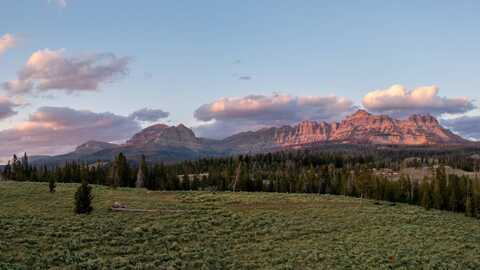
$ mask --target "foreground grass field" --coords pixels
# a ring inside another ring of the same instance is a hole
[[[73,197],[77,184],[59,184],[56,193],[50,194],[46,183],[26,183],[0,182],[0,269],[249,269],[475,269],[480,269],[480,221],[454,213],[425,210],[419,207],[404,205],[376,204],[372,201],[336,196],[324,196],[300,194],[246,193],[170,192],[153,192],[137,189],[112,189],[99,186],[94,187],[94,210],[91,215],[73,215]],[[116,201],[125,203],[132,208],[158,209],[158,212],[138,213],[126,213],[110,212],[109,207]]]

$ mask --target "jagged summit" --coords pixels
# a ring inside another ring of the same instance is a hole
[[[150,160],[164,161],[168,162],[196,158],[207,155],[218,156],[242,153],[266,152],[286,148],[299,148],[317,144],[361,144],[384,145],[426,145],[435,146],[458,145],[467,145],[473,143],[464,139],[441,126],[435,117],[428,115],[415,114],[405,119],[396,119],[386,115],[376,115],[363,110],[359,110],[339,122],[318,122],[309,120],[303,121],[293,126],[271,127],[253,131],[238,133],[222,140],[214,140],[198,138],[191,129],[182,124],[175,126],[170,126],[163,124],[157,124],[146,128],[136,134],[122,146],[103,142],[91,141],[81,145],[72,153],[51,158],[57,160],[64,160],[68,158],[91,160],[111,160],[117,153],[122,152],[131,158],[136,159],[143,154],[147,155]]]
[[[357,111],[349,116],[346,117],[348,118],[352,118],[367,117],[373,115],[371,114],[367,111],[363,109],[358,109]]]
[[[228,149],[238,152],[260,151],[279,147],[300,146],[315,143],[383,144],[402,145],[443,145],[464,144],[469,142],[441,126],[435,117],[427,114],[415,114],[403,120],[393,118],[387,115],[375,115],[363,109],[360,109],[339,122],[328,123],[305,120],[294,126],[287,126],[266,128],[256,131],[243,132],[233,135],[223,140],[209,140],[209,147],[213,145],[220,149]],[[183,147],[193,149],[201,149],[206,147],[205,141],[197,137],[192,130],[182,124],[175,126],[170,126],[163,124],[157,124],[146,128],[133,136],[126,144],[130,146],[142,146],[146,145],[155,146]]]
[[[361,144],[380,144],[403,145],[448,145],[465,144],[469,142],[441,126],[435,117],[428,115],[413,115],[404,120],[395,119],[387,115],[374,115],[365,110],[361,109],[348,116],[340,122],[335,122],[331,123],[310,121],[302,121],[297,125],[290,127],[273,128],[273,130],[262,130],[250,134],[243,144],[241,136],[235,135],[235,142],[245,148],[251,147],[255,149],[265,147],[272,144],[282,147],[303,145],[315,143],[338,143]],[[255,141],[255,137],[262,138]],[[271,137],[267,139],[269,133]]]
[[[134,135],[131,139],[126,142],[127,145],[147,145],[147,144],[179,147],[196,148],[200,147],[200,140],[195,135],[192,130],[188,128],[184,125],[180,124],[176,126],[169,126],[162,124],[157,124],[146,128]]]

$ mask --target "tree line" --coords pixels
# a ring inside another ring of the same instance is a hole
[[[159,163],[149,164],[143,155],[137,160],[129,160],[120,152],[112,162],[98,162],[91,164],[75,161],[70,161],[61,166],[31,166],[27,154],[20,158],[16,156],[5,166],[2,174],[3,178],[18,181],[36,181],[49,182],[51,186],[56,182],[88,183],[116,187],[144,187],[150,190],[201,190],[226,191],[311,193],[340,195],[395,202],[407,203],[424,207],[464,213],[469,216],[480,217],[480,179],[447,173],[446,165],[466,164],[473,170],[478,169],[478,161],[467,156],[462,156],[452,160],[446,156],[431,156],[418,155],[414,158],[404,158],[413,154],[393,154],[387,155],[364,152],[296,151],[281,152],[251,155],[242,155],[223,158],[204,158],[169,164]],[[431,173],[420,180],[411,179],[408,175],[400,175],[394,178],[376,173],[383,168],[397,171],[404,166],[413,167],[428,167]]]

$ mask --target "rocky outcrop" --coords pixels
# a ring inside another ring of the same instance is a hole
[[[220,149],[226,149],[232,152],[256,152],[281,147],[299,146],[317,143],[380,144],[401,145],[435,145],[440,144],[445,145],[464,144],[469,142],[441,126],[434,116],[426,115],[413,115],[403,120],[395,119],[386,115],[373,115],[364,110],[359,110],[340,122],[326,123],[328,122],[304,121],[294,126],[288,126],[265,128],[260,130],[239,133],[220,141],[211,141],[207,143],[201,139],[196,137],[192,130],[183,125],[171,126],[160,124],[149,127],[136,134],[128,141],[126,145],[150,145],[176,147],[184,147],[192,149],[199,149],[207,145]]]
[[[394,119],[386,115],[373,115],[363,110],[359,110],[354,114],[348,117],[340,123],[331,137],[331,141],[346,143],[360,143],[406,145],[434,145],[441,144],[445,145],[464,144],[469,142],[441,126],[437,120],[433,116],[427,115],[411,115],[408,119],[402,120]]]
[[[169,126],[162,124],[158,124],[146,128],[134,135],[131,139],[126,142],[126,145],[137,146],[151,145],[156,146],[183,147],[195,149],[200,148],[202,144],[200,139],[196,137],[192,130],[181,124],[177,126]]]
[[[74,152],[78,154],[90,154],[98,152],[103,150],[116,148],[119,145],[110,143],[98,141],[89,141],[77,147]]]
[[[213,140],[196,137],[192,130],[183,125],[169,126],[162,124],[154,125],[144,129],[135,135],[123,145],[118,145],[102,142],[90,141],[80,146],[72,153],[54,157],[42,158],[42,160],[53,160],[57,162],[64,160],[111,160],[121,151],[131,159],[138,160],[141,155],[146,155],[149,161],[159,161],[172,162],[204,156],[221,156],[233,154],[266,152],[286,148],[300,148],[315,144],[361,144],[384,145],[406,145],[410,146],[425,145],[439,146],[460,145],[465,145],[473,143],[442,127],[434,117],[429,115],[413,115],[406,119],[401,120],[392,118],[386,115],[373,115],[364,110],[360,110],[338,122],[329,123],[325,122],[304,121],[294,126],[271,127],[255,131],[242,132],[221,140]]]
[[[364,110],[359,110],[338,123],[336,122],[331,123],[310,121],[304,121],[293,127],[287,126],[276,128],[263,129],[255,132],[246,132],[235,135],[224,140],[227,145],[231,148],[238,148],[244,150],[249,147],[254,151],[263,148],[298,146],[316,143],[327,143],[373,144],[408,145],[446,145],[465,144],[469,142],[441,126],[437,120],[432,116],[428,115],[412,115],[408,119],[402,120],[394,119],[386,115],[373,115]]]

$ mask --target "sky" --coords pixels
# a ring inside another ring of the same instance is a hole
[[[276,125],[293,124],[301,120],[336,121],[359,108],[401,118],[413,113],[428,113],[438,117],[445,126],[470,139],[480,139],[480,114],[478,109],[480,57],[480,1],[277,1],[273,0],[251,1],[182,1],[143,0],[135,1],[101,0],[2,0],[0,20],[0,161],[4,161],[14,153],[46,154],[50,155],[68,152],[87,140],[121,142],[148,125],[159,123],[174,125],[182,123],[192,128],[200,137],[223,138],[236,132]]]

